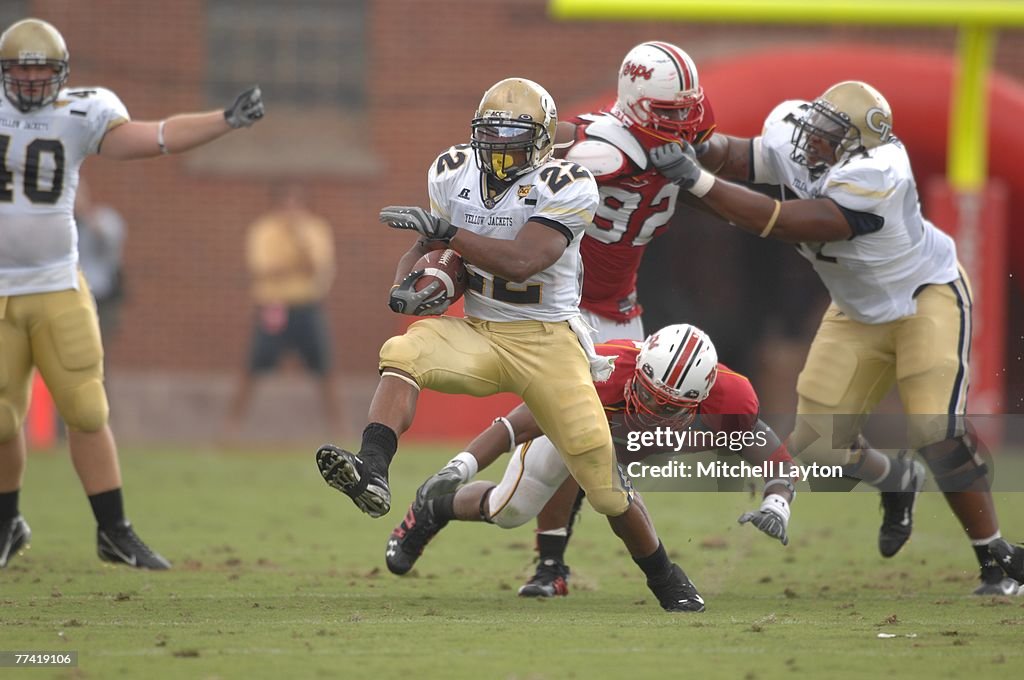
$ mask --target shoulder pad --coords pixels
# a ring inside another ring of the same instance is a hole
[[[642,170],[646,170],[649,162],[646,152],[642,146],[621,122],[609,115],[596,116],[594,121],[586,128],[586,135],[605,141],[618,149]],[[587,115],[580,118],[588,119]]]
[[[77,108],[93,111],[99,111],[112,109],[119,115],[128,119],[127,112],[123,103],[113,91],[103,87],[90,87],[84,86],[63,89],[56,100],[77,105]]]
[[[791,125],[792,119],[798,116],[802,115],[804,109],[808,106],[808,102],[800,100],[787,100],[776,106],[768,115],[765,120],[762,131],[762,136],[768,133],[769,128],[780,124]]]
[[[596,177],[612,175],[622,170],[626,164],[625,156],[619,148],[599,139],[586,139],[575,144],[567,151],[565,159],[577,163],[590,170]]]

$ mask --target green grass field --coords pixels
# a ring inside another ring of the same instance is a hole
[[[391,470],[396,506],[387,518],[372,521],[321,481],[310,452],[229,454],[189,450],[123,451],[128,511],[142,536],[176,564],[170,573],[149,573],[105,565],[96,558],[93,519],[65,453],[31,456],[21,507],[34,532],[33,546],[0,574],[0,650],[79,651],[76,669],[0,670],[6,676],[78,678],[541,678],[682,677],[740,678],[815,677],[1020,677],[1024,669],[1024,598],[971,598],[976,568],[970,549],[939,494],[923,494],[913,540],[894,561],[880,559],[875,544],[879,513],[876,494],[801,494],[795,504],[787,549],[735,519],[758,502],[746,494],[650,493],[646,498],[666,546],[697,583],[709,606],[703,615],[669,615],[661,611],[604,520],[588,509],[570,547],[571,596],[554,601],[519,600],[514,591],[532,569],[532,530],[453,524],[434,541],[410,577],[392,577],[383,564],[384,542],[419,482],[447,460],[450,450],[406,448]],[[1024,538],[1024,494],[997,494],[1005,534]]]

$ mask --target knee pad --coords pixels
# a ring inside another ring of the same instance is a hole
[[[18,434],[22,425],[23,414],[19,416],[19,414],[12,404],[4,400],[0,400],[0,443],[6,443],[14,439]]]
[[[97,432],[107,424],[109,415],[109,408],[104,388],[100,380],[91,380],[80,385],[69,392],[61,401],[62,405],[60,411],[68,427],[74,430],[86,432]]]
[[[816,463],[820,465],[847,465],[851,459],[850,448],[855,437],[848,442],[842,443],[833,439],[834,415],[798,415],[795,429],[788,442],[792,455],[807,464]]]
[[[408,335],[399,335],[389,338],[382,346],[379,353],[379,369],[383,370],[388,367],[400,369],[411,373],[411,368],[421,353],[420,342],[415,338]]]
[[[607,488],[592,490],[588,490],[587,499],[596,512],[611,517],[615,517],[621,515],[626,512],[630,504],[630,497],[628,492],[623,489]]]
[[[528,508],[521,507],[521,503],[517,505],[515,493],[504,506],[498,508],[492,507],[493,487],[481,501],[481,508],[487,507],[486,516],[483,511],[480,516],[485,517],[485,521],[506,529],[516,528],[523,525],[535,517],[537,513],[536,509],[532,507]]]
[[[920,454],[930,468],[941,491],[946,492],[981,491],[988,490],[989,486],[987,478],[988,467],[976,450],[976,446],[969,435],[945,440],[919,449]]]

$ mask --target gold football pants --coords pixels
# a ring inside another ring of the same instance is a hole
[[[792,441],[794,450],[806,458],[829,464],[845,464],[849,448],[869,414],[895,383],[907,418],[907,431],[910,447],[919,448],[964,434],[962,416],[966,413],[971,335],[971,293],[968,279],[962,274],[960,279],[947,284],[926,285],[917,296],[916,314],[883,324],[864,324],[846,317],[833,303],[826,311],[797,384],[798,395],[797,424]]]
[[[590,374],[589,363],[576,335],[566,322],[517,321],[513,322],[492,322],[464,318],[440,317],[416,322],[403,335],[390,338],[380,351],[380,369],[399,369],[411,375],[420,387],[446,393],[485,396],[509,391],[522,397],[540,426],[564,458],[566,466],[585,492],[590,503],[600,513],[616,517],[628,508],[629,497],[616,472],[614,450],[608,424]]]
[[[79,273],[79,289],[44,293],[0,297],[0,443],[12,440],[22,425],[27,408],[33,366],[37,367],[53,397],[58,410],[68,427],[85,432],[97,431],[107,424],[109,408],[103,382],[103,351],[95,306],[83,276]]]

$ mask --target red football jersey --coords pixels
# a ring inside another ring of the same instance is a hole
[[[749,380],[744,376],[719,363],[718,376],[707,399],[702,402],[698,409],[699,422],[694,426],[716,432],[747,432],[756,424],[759,414],[759,399]],[[621,417],[625,407],[624,391],[635,370],[641,343],[630,340],[614,340],[596,345],[598,354],[615,358],[615,367],[611,377],[606,382],[594,383],[611,425],[620,460],[637,459],[637,453],[627,453],[623,446],[627,431]]]
[[[611,114],[582,114],[569,120],[576,126],[574,145],[587,140],[601,141],[616,147],[621,153],[621,164],[617,169],[587,167],[595,174],[601,199],[593,222],[587,229],[581,244],[584,273],[581,308],[622,323],[641,314],[642,308],[637,301],[636,287],[637,273],[647,244],[666,229],[675,210],[679,187],[666,179],[647,162],[645,170],[637,163],[636,156],[666,142],[646,134],[635,134],[623,124],[619,135],[591,134],[590,128],[597,121],[599,128]],[[713,132],[714,120],[709,101],[705,99],[705,129],[695,135],[694,144],[708,139]],[[627,152],[622,146],[632,146],[632,153]]]

